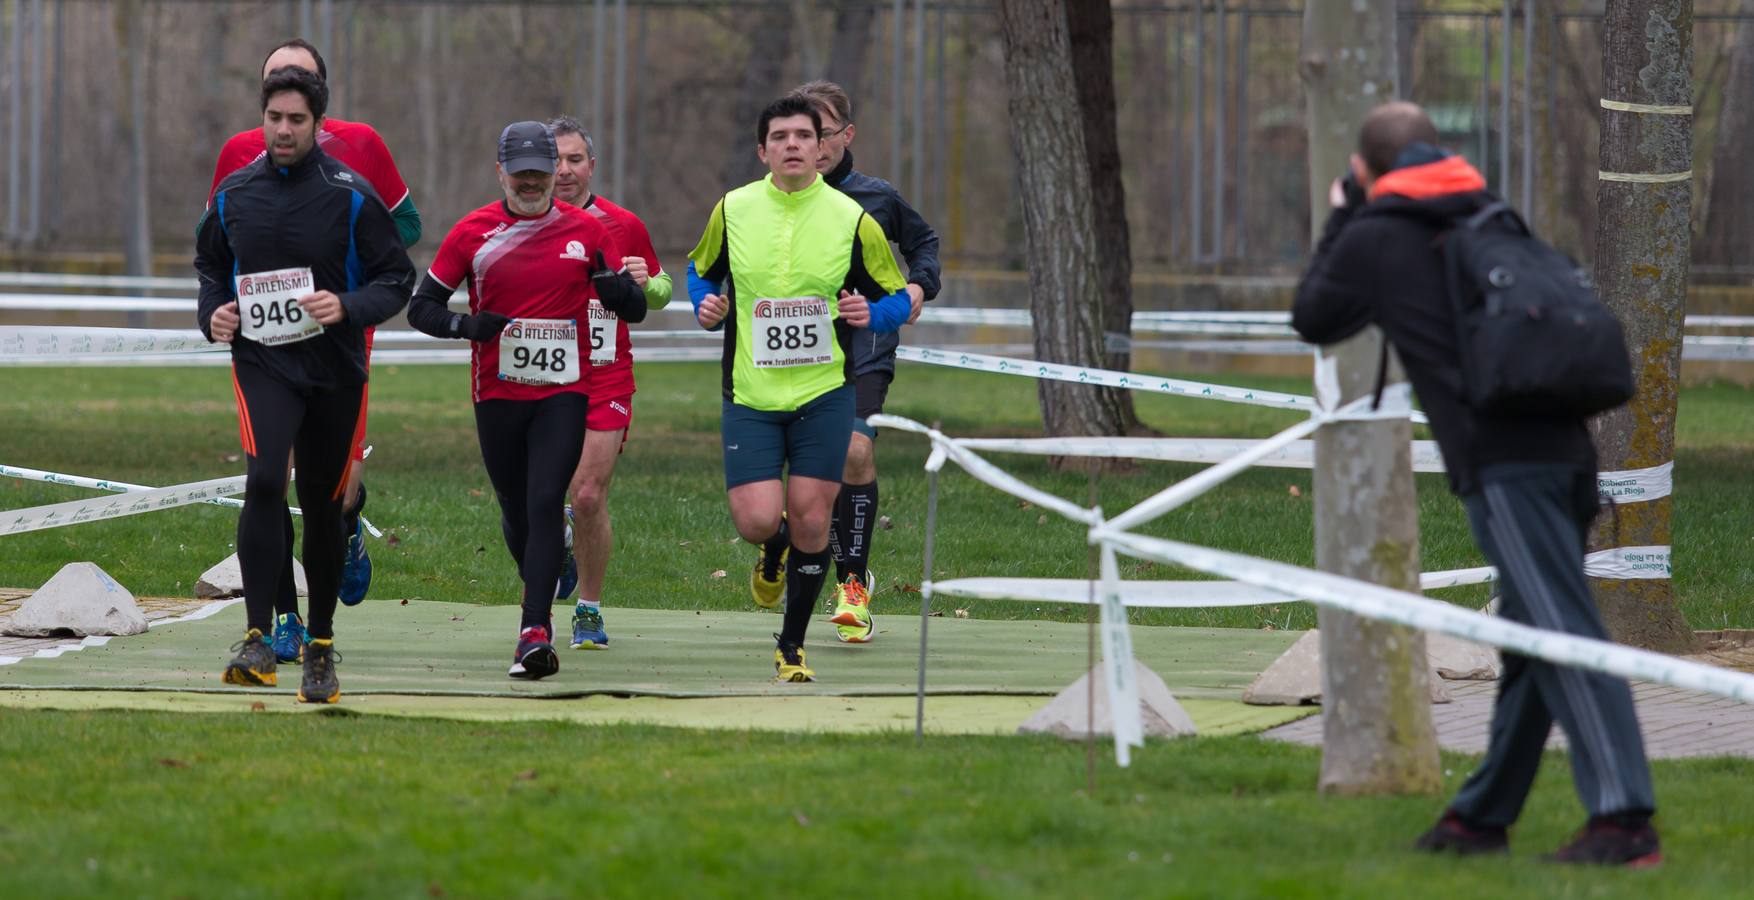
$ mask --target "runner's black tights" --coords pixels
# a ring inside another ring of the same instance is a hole
[[[523,581],[521,629],[536,625],[551,627],[551,611],[564,561],[564,500],[583,448],[588,403],[585,394],[560,393],[538,400],[484,400],[475,404],[479,440],[485,465],[502,511],[502,533]]]
[[[324,390],[290,387],[250,364],[233,365],[240,406],[240,428],[247,460],[244,506],[238,522],[237,545],[249,627],[271,633],[282,578],[289,576],[285,562],[289,555],[286,503],[289,453],[296,451],[298,462],[296,490],[304,521],[303,561],[309,597],[307,627],[312,638],[332,638],[344,545],[341,527],[344,482],[362,391],[360,387]]]

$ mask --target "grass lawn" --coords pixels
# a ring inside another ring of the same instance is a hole
[[[1335,798],[1314,792],[1317,751],[1251,738],[1201,738],[1148,747],[1124,773],[1101,755],[1094,794],[1085,792],[1084,747],[1047,738],[931,738],[919,749],[910,735],[852,737],[549,724],[497,725],[336,715],[251,717],[207,715],[42,712],[9,717],[0,738],[0,896],[213,897],[281,895],[390,897],[737,896],[1485,897],[1515,893],[1532,897],[1731,897],[1745,890],[1754,805],[1722,800],[1746,793],[1754,764],[1725,760],[1656,765],[1668,864],[1649,872],[1586,871],[1543,864],[1538,857],[1566,839],[1581,818],[1560,756],[1550,757],[1506,860],[1430,859],[1403,849],[1440,808],[1436,798]],[[1468,760],[1446,756],[1449,789],[1464,776]]]
[[[520,589],[498,531],[498,513],[479,456],[463,367],[383,367],[373,375],[369,518],[394,537],[369,543],[377,571],[371,597],[515,604]],[[610,499],[618,540],[605,597],[606,604],[673,609],[751,609],[745,575],[754,553],[736,537],[725,506],[718,439],[718,379],[712,364],[642,365],[634,428]],[[0,462],[157,486],[241,472],[231,388],[225,369],[0,369]],[[1681,406],[1675,506],[1676,587],[1695,628],[1754,627],[1754,567],[1746,566],[1754,530],[1754,481],[1747,477],[1746,447],[1754,442],[1754,392],[1724,384],[1685,390]],[[199,506],[6,538],[0,562],[0,586],[35,587],[72,559],[94,559],[138,595],[187,595],[201,571],[233,551],[235,512]],[[978,484],[951,466],[941,482],[937,577],[988,575],[1085,577],[1088,561],[1079,527]],[[1314,560],[1309,475],[1303,470],[1257,469],[1158,521],[1146,531],[1302,565]],[[904,364],[888,409],[963,436],[1039,435],[1034,383],[1026,379]],[[872,565],[880,584],[874,610],[905,609],[915,601],[902,592],[921,580],[926,442],[909,434],[886,434],[880,439],[881,509],[894,526],[877,534]],[[1295,412],[1139,393],[1144,421],[1170,436],[1265,437],[1298,420]],[[1480,564],[1460,508],[1438,475],[1419,476],[1423,561],[1427,571]],[[1307,603],[1266,608],[1132,612],[1143,623],[1297,629],[1314,626]],[[1142,464],[1135,473],[1103,478],[1100,502],[1111,515],[1198,469],[1192,465]],[[994,457],[1000,465],[1033,483],[1082,503],[1088,491],[1084,476],[1054,472],[1040,457]],[[0,508],[18,508],[87,495],[78,489],[0,479]],[[973,602],[972,616],[1082,618],[1082,610],[1003,602]],[[1235,376],[1221,379],[1269,389],[1308,392],[1307,380]],[[1125,561],[1125,578],[1201,577],[1182,570]],[[1460,603],[1484,602],[1483,587],[1445,592]]]

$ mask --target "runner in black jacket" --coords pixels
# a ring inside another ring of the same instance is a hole
[[[836,564],[836,606],[833,619],[841,642],[867,643],[876,633],[870,617],[868,565],[877,518],[878,489],[874,455],[875,430],[866,419],[881,412],[893,377],[900,332],[881,332],[867,328],[854,330],[851,341],[855,394],[855,420],[831,529],[831,548]],[[934,298],[940,290],[939,236],[888,181],[856,171],[850,145],[857,131],[851,120],[851,101],[841,86],[827,81],[814,81],[796,89],[816,106],[822,121],[818,169],[827,183],[858,202],[899,248],[907,264],[907,290],[913,303],[909,324],[919,317],[922,303]]]
[[[1479,546],[1499,571],[1504,618],[1543,629],[1609,640],[1588,589],[1583,562],[1586,529],[1598,510],[1595,451],[1582,417],[1489,417],[1464,404],[1457,326],[1445,285],[1442,238],[1452,223],[1493,201],[1482,176],[1464,160],[1437,149],[1437,131],[1419,106],[1402,102],[1380,106],[1364,122],[1350,184],[1337,180],[1331,191],[1332,213],[1296,295],[1292,325],[1307,342],[1325,344],[1345,339],[1372,323],[1380,325],[1404,364],[1442,452],[1454,491],[1461,496]],[[1578,795],[1591,815],[1585,830],[1556,856],[1567,862],[1645,865],[1661,860],[1657,837],[1649,821],[1656,803],[1629,687],[1623,679],[1506,652],[1486,756],[1440,820],[1416,845],[1422,850],[1468,854],[1505,851],[1508,827],[1519,817],[1555,720],[1567,738]]]
[[[197,323],[210,340],[231,343],[241,439],[248,458],[244,507],[239,520],[237,546],[246,599],[248,630],[238,655],[225,670],[227,683],[275,685],[275,656],[263,638],[271,628],[277,579],[286,549],[281,512],[286,490],[288,453],[298,451],[297,491],[305,522],[304,561],[309,591],[308,635],[300,698],[314,703],[338,700],[332,638],[342,560],[341,500],[351,441],[366,378],[365,328],[391,318],[408,302],[415,275],[389,212],[365,180],[314,145],[329,95],[316,74],[290,66],[274,72],[263,83],[261,97],[269,155],[223,180],[198,230],[195,264],[200,280]]]

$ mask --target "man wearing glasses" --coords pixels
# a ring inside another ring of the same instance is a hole
[[[878,503],[874,448],[875,431],[866,420],[881,412],[894,375],[898,333],[856,328],[851,342],[857,412],[829,537],[837,571],[834,621],[841,642],[868,643],[875,634],[869,608],[870,578],[868,568]],[[812,81],[794,91],[808,99],[820,114],[822,129],[816,166],[827,184],[857,201],[899,248],[908,266],[906,290],[911,300],[909,325],[919,317],[923,301],[934,299],[940,288],[939,240],[934,230],[888,181],[855,171],[850,145],[857,131],[851,119],[851,101],[843,88],[831,81]]]

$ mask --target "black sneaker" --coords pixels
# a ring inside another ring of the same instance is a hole
[[[244,686],[277,686],[277,662],[275,653],[259,629],[249,629],[245,639],[231,648],[235,655],[224,671],[223,678],[225,683]]]
[[[540,625],[522,629],[514,655],[514,662],[508,673],[509,677],[534,680],[555,674],[558,670],[558,655],[550,642],[550,630]]]
[[[315,703],[336,703],[339,698],[339,686],[335,666],[343,658],[334,650],[332,639],[314,639],[305,644],[302,683],[297,695],[300,702]]]
[[[1548,861],[1565,863],[1646,868],[1659,865],[1662,861],[1659,838],[1655,830],[1647,821],[1634,826],[1606,816],[1591,819],[1573,840],[1548,857]]]
[[[1506,829],[1499,827],[1482,827],[1468,824],[1454,811],[1446,811],[1436,824],[1415,841],[1415,849],[1431,853],[1453,853],[1463,856],[1502,853],[1508,853],[1508,838]]]

